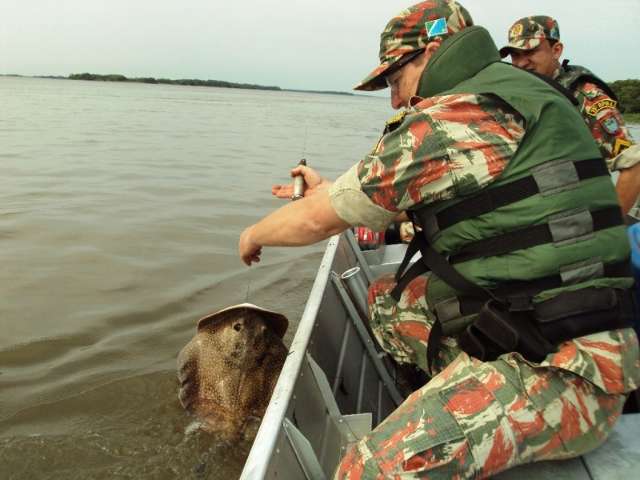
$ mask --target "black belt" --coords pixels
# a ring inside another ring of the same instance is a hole
[[[631,327],[635,310],[635,298],[631,289],[597,288],[592,287],[576,291],[564,292],[549,300],[536,304],[532,311],[510,312],[492,300],[485,303],[481,308],[476,319],[457,337],[460,347],[468,354],[484,361],[490,361],[505,353],[518,352],[529,360],[540,362],[562,342],[587,335],[609,330]],[[433,346],[437,348],[436,338]]]
[[[416,235],[396,276],[402,277],[391,294],[398,300],[405,286],[403,282],[415,272],[414,267],[431,270],[446,283],[462,295],[482,302],[477,318],[459,338],[461,347],[471,355],[484,360],[495,358],[501,353],[517,351],[530,360],[540,361],[560,343],[567,339],[629,325],[633,314],[633,302],[629,292],[606,288],[600,289],[588,288],[562,293],[552,299],[534,306],[531,302],[533,295],[542,291],[562,286],[562,276],[555,275],[527,281],[515,281],[502,284],[499,288],[489,290],[467,279],[448,263],[447,259],[428,244],[422,235]],[[436,321],[429,337],[427,348],[427,361],[430,368],[435,359],[442,334],[442,324]],[[628,262],[605,265],[604,276],[627,276],[629,269]],[[417,262],[403,275],[403,271],[412,255],[412,249],[421,250],[422,262]],[[594,295],[597,301],[586,302],[586,295]]]

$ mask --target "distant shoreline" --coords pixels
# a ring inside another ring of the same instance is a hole
[[[147,77],[137,77],[129,78],[121,74],[110,74],[104,75],[85,72],[86,73],[72,74],[68,76],[46,75],[36,75],[4,74],[0,73],[0,77],[35,78],[39,78],[65,80],[76,80],[133,83],[157,84],[180,85],[210,87],[244,89],[284,92],[305,93],[337,95],[346,96],[364,96],[371,97],[371,95],[340,91],[324,90],[287,89],[276,86],[267,86],[256,84],[251,84],[231,82],[216,80],[184,79],[174,79]],[[626,123],[635,127],[640,126],[640,112],[634,112],[632,113],[624,113],[623,117]],[[634,87],[638,87],[640,81],[636,80],[614,81],[611,86],[615,87],[619,84],[623,84],[632,83]],[[634,103],[633,110],[638,107]]]
[[[176,79],[145,77],[141,77],[129,78],[121,74],[110,74],[104,75],[85,72],[86,73],[73,74],[69,75],[68,79],[73,80],[98,81],[111,82],[126,82],[152,84],[160,84],[179,85],[233,88],[260,90],[281,91],[282,89],[276,86],[267,86],[243,83],[238,83],[216,80],[184,79]]]
[[[97,81],[110,82],[136,83],[155,84],[180,85],[210,87],[243,89],[274,91],[325,94],[352,96],[357,94],[348,92],[325,90],[284,89],[277,86],[267,86],[255,84],[240,83],[217,80],[183,79],[153,78],[155,77],[136,77],[130,78],[120,74],[109,74],[105,75],[85,72],[78,74],[71,74],[67,77],[63,76],[51,76],[43,75],[35,76],[12,74],[0,74],[1,77],[45,78],[49,79],[72,80]]]

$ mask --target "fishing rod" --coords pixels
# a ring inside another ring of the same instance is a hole
[[[301,173],[293,177],[293,193],[291,199],[293,201],[303,198],[304,194],[304,177]],[[298,163],[298,166],[307,166],[306,159],[302,158]]]
[[[294,201],[303,198],[304,194],[304,177],[301,173],[293,177],[293,193],[290,200]],[[307,124],[305,121],[305,130],[302,157],[305,157],[307,139]],[[298,166],[306,166],[307,164],[305,158],[303,158],[298,162]]]

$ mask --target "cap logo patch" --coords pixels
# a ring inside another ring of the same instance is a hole
[[[425,26],[427,33],[427,38],[430,39],[436,36],[443,35],[448,33],[446,18],[442,17],[435,20],[425,22]]]
[[[517,37],[522,35],[523,31],[523,25],[521,24],[517,24],[512,28],[510,33],[511,37]]]

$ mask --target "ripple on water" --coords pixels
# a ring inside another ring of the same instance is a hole
[[[5,435],[0,439],[3,478],[91,479],[112,478],[143,478],[166,479],[186,478],[219,480],[238,477],[251,445],[251,437],[233,445],[223,443],[211,435],[197,428],[197,423],[182,409],[177,399],[177,382],[173,371],[125,379],[54,404],[34,408],[30,415],[25,415],[24,423],[30,427],[21,434]],[[38,424],[49,426],[46,430],[38,430]]]
[[[233,449],[202,432],[184,434],[192,421],[177,402],[176,354],[194,333],[197,319],[210,311],[246,300],[287,314],[292,324],[284,342],[290,342],[320,260],[322,247],[265,249],[260,265],[247,270],[237,257],[237,237],[245,227],[284,203],[271,197],[271,184],[289,182],[289,170],[303,156],[325,176],[335,178],[369,151],[390,112],[385,99],[278,92],[0,77],[0,97],[5,121],[0,131],[2,186],[0,190],[0,283],[4,292],[0,308],[0,478],[236,478],[248,445]]]

